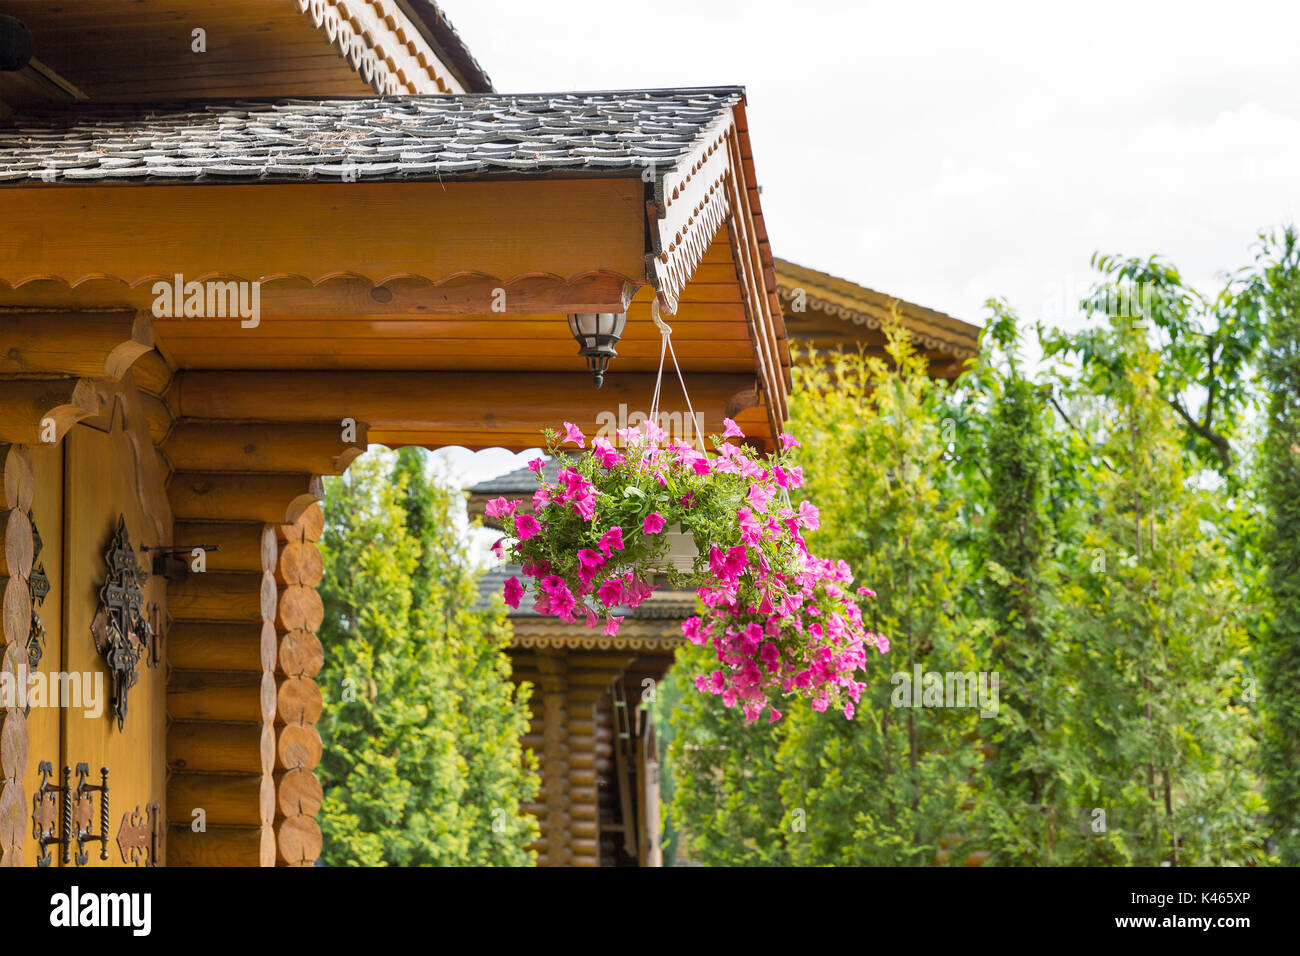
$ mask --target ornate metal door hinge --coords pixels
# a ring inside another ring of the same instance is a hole
[[[140,566],[129,540],[124,516],[120,516],[116,530],[104,555],[109,569],[104,585],[100,588],[100,603],[91,626],[96,648],[105,660],[112,680],[113,693],[112,710],[122,731],[127,712],[127,694],[138,678],[138,665],[142,656],[150,656],[153,626],[145,616],[143,588],[148,576]]]
[[[61,829],[59,823],[63,807],[66,803],[67,785],[72,768],[65,768],[65,786],[52,785],[49,779],[54,773],[52,765],[49,761],[42,761],[37,769],[43,779],[33,798],[33,837],[37,842],[41,851],[37,861],[39,867],[51,866],[52,858],[47,848],[51,845],[64,845],[63,833],[70,829],[70,823]]]
[[[160,804],[152,803],[145,806],[143,813],[138,807],[132,813],[123,815],[117,838],[117,842],[123,862],[138,865],[142,862],[145,867],[157,867],[161,853]]]
[[[86,844],[100,842],[100,860],[108,860],[109,791],[107,767],[101,768],[101,785],[91,785],[86,781],[90,773],[88,763],[82,762],[77,765],[78,785],[74,788],[71,784],[72,767],[63,767],[63,785],[52,784],[50,780],[54,773],[52,763],[44,761],[37,767],[43,782],[33,797],[33,837],[42,849],[37,866],[46,867],[52,864],[52,858],[46,847],[57,845],[61,847],[62,861],[65,865],[74,860],[79,867],[89,862]],[[95,834],[93,828],[95,813],[94,796],[99,793],[99,833]],[[74,858],[71,845],[75,840],[77,851]]]

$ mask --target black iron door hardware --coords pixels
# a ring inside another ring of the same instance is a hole
[[[52,845],[64,845],[62,834],[70,830],[70,818],[64,826],[60,827],[60,818],[63,808],[67,803],[66,796],[72,768],[64,768],[64,787],[49,783],[54,771],[50,761],[42,761],[37,769],[43,779],[33,798],[33,836],[40,848],[38,867],[49,867],[53,861],[47,848]]]
[[[220,552],[220,545],[141,546],[141,550],[147,553],[153,552],[151,568],[153,575],[160,575],[171,582],[184,581],[188,576],[190,567],[180,555],[190,553],[197,549],[206,552]]]
[[[85,852],[85,844],[98,842],[100,846],[99,858],[105,862],[108,858],[109,802],[108,767],[101,767],[101,785],[89,785],[86,780],[90,773],[88,763],[82,762],[77,765],[78,786],[72,794],[74,825],[73,837],[76,841],[78,853],[75,858],[78,865],[85,865],[90,856]],[[94,795],[99,793],[99,834],[93,832],[94,805]]]
[[[120,516],[116,530],[104,555],[109,569],[105,584],[101,587],[99,606],[91,626],[96,648],[104,659],[112,680],[113,693],[112,710],[122,731],[127,712],[127,694],[138,678],[137,668],[141,657],[150,654],[153,626],[145,616],[143,588],[148,576],[140,566],[129,540],[124,516]]]
[[[77,765],[78,783],[75,789],[71,784],[72,767],[63,767],[63,785],[51,783],[50,778],[55,774],[50,761],[42,761],[37,769],[43,779],[33,798],[33,836],[41,848],[37,866],[46,867],[52,864],[52,857],[47,848],[57,844],[61,849],[61,859],[64,864],[74,861],[80,867],[89,861],[86,844],[100,843],[100,860],[108,860],[109,796],[108,767],[101,768],[101,784],[93,785],[86,782],[90,774],[88,763],[82,762]],[[98,807],[99,833],[94,833],[95,794],[99,794]],[[73,856],[72,845],[75,841],[77,853]]]

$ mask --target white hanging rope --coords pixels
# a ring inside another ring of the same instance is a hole
[[[650,410],[650,420],[658,426],[658,415],[665,355],[671,356],[694,428],[701,452],[707,457],[708,454],[698,416],[694,411],[671,341],[672,328],[661,318],[657,295],[651,306],[652,319],[662,335],[660,360]]]

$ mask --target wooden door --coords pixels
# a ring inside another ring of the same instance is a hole
[[[104,585],[113,571],[106,552],[114,542],[130,546],[118,549],[117,562],[131,554],[146,576],[138,607],[156,632],[162,628],[166,612],[164,579],[150,574],[152,552],[143,552],[140,547],[164,544],[170,523],[158,505],[157,460],[147,439],[126,428],[119,405],[98,423],[76,425],[65,438],[63,514],[63,670],[100,682],[100,714],[76,707],[61,708],[61,762],[74,769],[72,785],[78,784],[77,766],[87,765],[90,785],[101,784],[101,768],[107,768],[109,789],[107,845],[89,844],[87,866],[130,866],[139,859],[126,860],[117,840],[123,828],[152,830],[151,809],[165,821],[165,661],[159,637],[144,648],[133,642],[135,683],[125,691],[125,716],[115,713],[113,676],[96,638],[97,629],[102,647],[106,627],[95,619],[105,604]],[[100,832],[100,807],[98,798],[84,822]],[[159,862],[166,857],[160,844],[155,848]],[[124,523],[125,539],[119,538],[119,521]]]

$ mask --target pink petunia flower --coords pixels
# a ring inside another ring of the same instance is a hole
[[[819,509],[807,501],[802,501],[799,507],[799,514],[802,525],[810,530],[816,530],[820,528]]]
[[[616,606],[623,600],[623,585],[621,579],[614,578],[606,581],[598,587],[596,593],[599,600],[607,606]]]
[[[625,618],[621,616],[609,615],[607,621],[604,631],[605,636],[616,636],[618,632],[620,624]]]
[[[489,518],[495,519],[513,514],[517,507],[517,503],[508,501],[504,497],[500,496],[487,502],[485,509],[485,515]]]
[[[801,447],[801,443],[790,434],[782,432],[779,436],[781,442],[784,450]]]
[[[592,549],[582,549],[577,552],[577,557],[581,568],[593,570],[602,566],[605,562],[605,556],[598,552]]]
[[[524,593],[524,589],[521,584],[517,576],[513,576],[504,583],[503,594],[505,602],[511,607],[517,609],[519,606],[520,600]]]
[[[585,437],[578,427],[572,423],[567,421],[563,423],[565,427],[565,435],[563,441],[571,441],[577,444],[580,448],[585,446]]]
[[[605,532],[600,541],[599,546],[603,554],[609,558],[612,549],[620,550],[624,550],[624,544],[622,538],[622,530],[621,526],[615,525]]]
[[[766,512],[768,504],[776,493],[770,488],[762,484],[752,484],[747,495],[747,499],[755,512]]]
[[[515,517],[515,533],[520,541],[525,541],[540,532],[540,526],[534,517],[530,515],[519,515]]]
[[[612,444],[606,439],[598,437],[592,441],[593,454],[605,469],[609,469],[621,462],[622,458]]]
[[[662,531],[665,525],[664,520],[658,511],[649,513],[644,520],[643,527],[644,534],[656,534]]]
[[[531,460],[527,467],[535,473],[539,473],[542,471],[544,464],[544,459],[540,458]]]
[[[594,495],[589,492],[571,501],[576,513],[587,521],[591,521],[594,515],[595,501]]]
[[[737,425],[735,421],[729,418],[724,418],[723,423],[725,427],[723,438],[737,437],[738,438],[745,438],[743,431]]]

